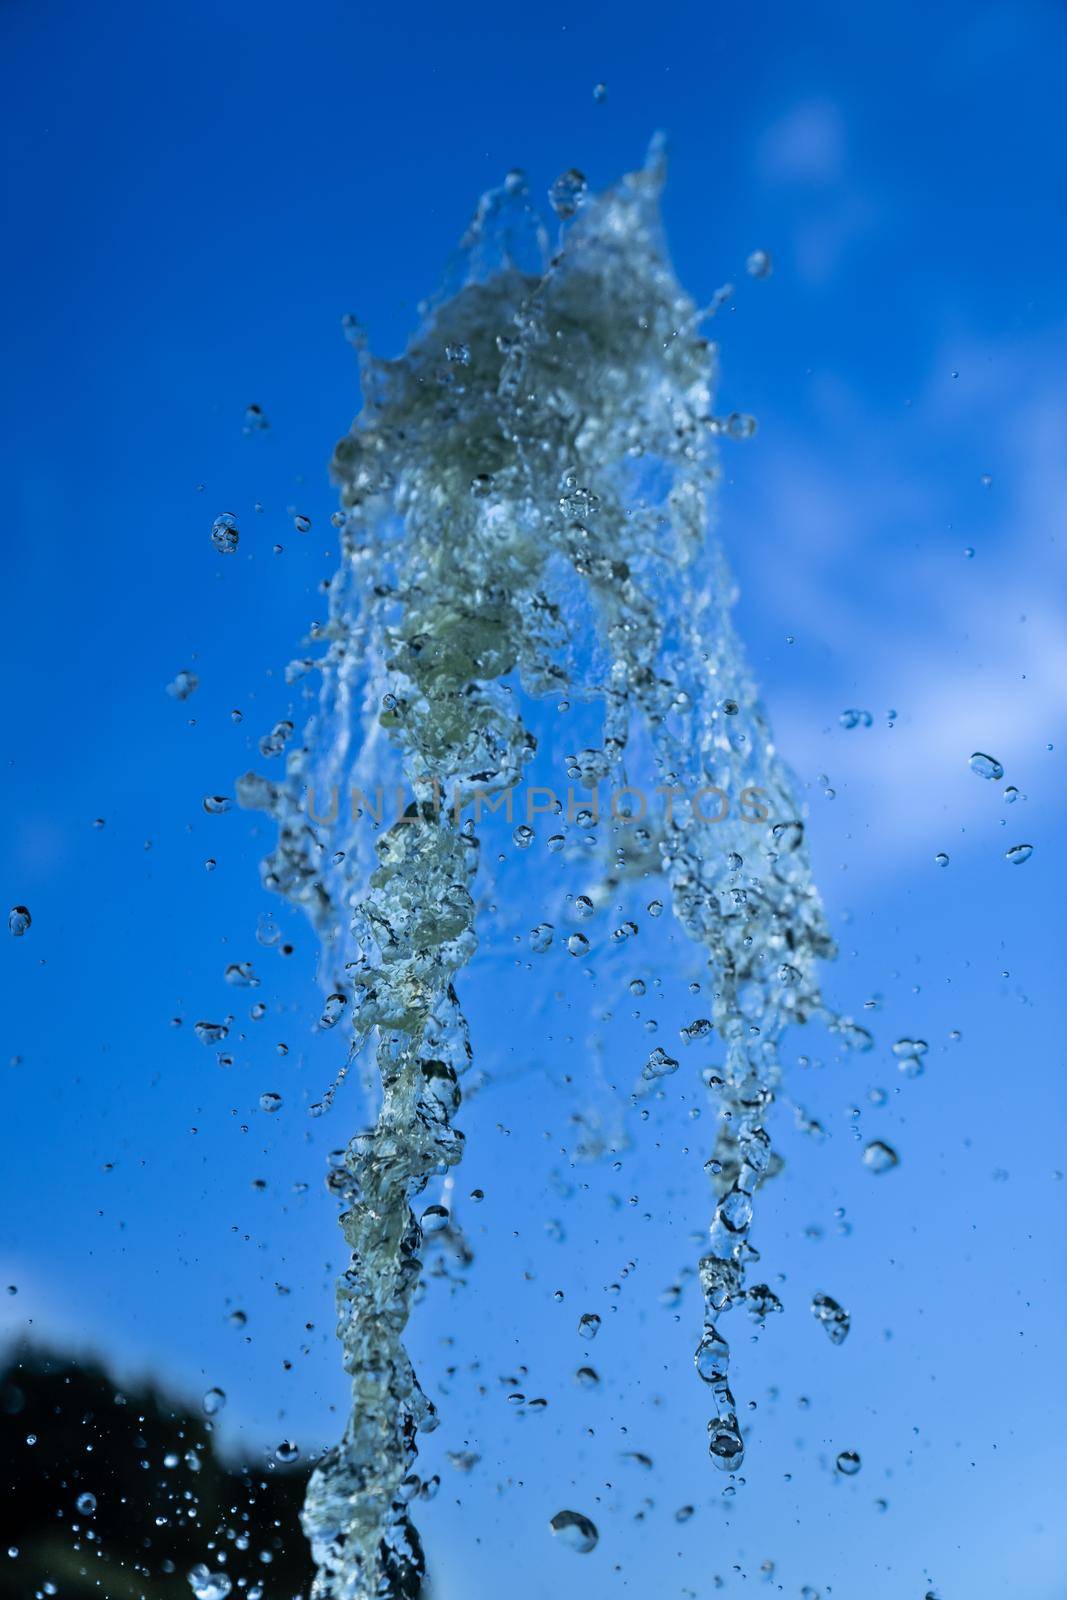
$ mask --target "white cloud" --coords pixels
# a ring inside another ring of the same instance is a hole
[[[1036,345],[973,343],[973,358],[936,352],[927,382],[906,417],[871,411],[837,385],[825,391],[827,424],[814,455],[810,438],[777,449],[763,491],[777,551],[760,586],[760,606],[774,608],[786,632],[801,636],[804,685],[811,683],[811,663],[821,659],[822,689],[774,689],[770,709],[780,745],[802,778],[812,782],[824,771],[840,795],[834,828],[860,829],[882,847],[850,852],[852,870],[867,875],[897,874],[916,852],[976,848],[1005,815],[1004,848],[1053,815],[1059,758],[1045,749],[1067,739],[1067,612],[1062,530],[1067,516],[1067,411],[1039,358]],[[972,560],[964,554],[965,535],[944,534],[956,503],[972,505],[983,529]],[[968,758],[975,749],[991,753],[1008,768],[1003,784],[984,783],[968,770]],[[852,705],[874,713],[873,728],[841,729],[838,714]],[[992,488],[981,489],[976,461],[984,461],[986,444],[996,459]],[[962,387],[944,375],[965,362],[980,380]],[[1012,781],[1030,798],[1009,808],[1001,796]],[[900,714],[892,730],[884,717],[890,706]],[[817,783],[812,804],[818,818],[822,801]]]

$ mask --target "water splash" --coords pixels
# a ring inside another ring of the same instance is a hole
[[[778,1164],[766,1127],[779,1079],[779,1043],[786,1026],[818,1014],[851,1046],[867,1048],[868,1034],[822,1006],[816,964],[834,953],[809,868],[802,821],[730,619],[735,589],[711,526],[719,437],[748,438],[754,419],[713,413],[716,349],[701,329],[728,294],[702,309],[680,289],[668,262],[658,217],[664,154],[655,144],[645,167],[593,200],[580,173],[567,172],[551,193],[562,227],[554,250],[519,173],[484,197],[443,287],[401,359],[375,359],[351,318],[347,330],[359,350],[365,407],[334,453],[343,559],[331,586],[329,621],[312,631],[324,648],[321,704],[278,784],[249,773],[237,798],[276,817],[279,842],[264,866],[265,882],[308,913],[323,942],[323,982],[353,1030],[344,1074],[372,1041],[379,1086],[377,1124],[352,1140],[329,1182],[346,1205],[340,1221],[352,1257],[337,1286],[338,1326],[353,1404],[343,1438],[314,1471],[303,1518],[318,1568],[316,1600],[393,1600],[419,1594],[424,1557],[410,1516],[418,1435],[437,1425],[401,1342],[419,1280],[423,1229],[413,1207],[419,1192],[461,1160],[460,1083],[472,1052],[455,982],[477,947],[472,887],[480,858],[478,828],[464,810],[519,783],[537,745],[521,713],[522,697],[564,696],[600,709],[598,742],[568,758],[568,773],[589,789],[620,778],[666,798],[661,817],[628,834],[605,873],[609,884],[658,876],[675,918],[707,960],[712,1012],[689,1031],[721,1040],[725,1064],[704,1073],[721,1115],[709,1167],[716,1204],[700,1269],[705,1325],[695,1362],[713,1397],[708,1446],[716,1466],[736,1470],[744,1455],[720,1318],[744,1296],[754,1195]],[[375,837],[346,802],[354,786],[366,796],[384,782],[403,786],[405,815]],[[709,793],[736,799],[724,821]],[[659,1051],[652,1079],[678,1066]]]

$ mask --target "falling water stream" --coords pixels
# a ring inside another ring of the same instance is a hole
[[[314,1470],[303,1516],[317,1566],[316,1600],[393,1600],[418,1594],[425,1560],[411,1516],[418,1440],[438,1423],[402,1343],[421,1273],[419,1195],[462,1160],[461,1089],[473,1053],[461,1001],[464,971],[478,944],[475,897],[486,812],[518,806],[538,745],[529,707],[559,701],[596,714],[590,745],[557,758],[559,799],[540,788],[534,814],[552,809],[580,830],[612,809],[598,861],[605,895],[635,882],[651,903],[658,893],[703,961],[706,1012],[685,1029],[718,1111],[718,1133],[708,1158],[714,1209],[699,1270],[705,1316],[695,1364],[710,1397],[709,1450],[715,1467],[734,1472],[744,1459],[724,1317],[745,1295],[754,1199],[778,1164],[767,1130],[779,1080],[782,1031],[817,1015],[852,1048],[867,1048],[866,1031],[827,1010],[819,994],[818,963],[834,954],[810,871],[802,819],[731,620],[734,586],[712,527],[721,440],[748,436],[752,418],[715,414],[716,349],[706,330],[721,301],[701,308],[678,286],[664,248],[659,211],[665,159],[655,143],[645,166],[597,198],[574,171],[552,186],[553,230],[547,230],[519,173],[483,198],[444,286],[399,360],[375,358],[354,324],[365,404],[333,455],[342,559],[331,585],[329,620],[313,629],[324,679],[320,704],[278,783],[250,773],[239,785],[240,801],[277,819],[278,843],[264,865],[265,882],[308,913],[321,937],[326,1024],[348,1035],[341,1073],[312,1111],[327,1111],[348,1068],[372,1082],[377,1122],[353,1138],[330,1176],[350,1257],[337,1285],[338,1331],[353,1398],[343,1437]],[[369,829],[366,809],[382,786],[403,796],[400,817]],[[646,1092],[680,1069],[666,1049],[653,1050],[640,1076]]]

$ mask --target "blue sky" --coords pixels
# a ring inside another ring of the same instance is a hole
[[[843,1010],[880,995],[875,1056],[844,1066],[816,1033],[796,1040],[791,1094],[829,1130],[818,1148],[779,1118],[788,1171],[768,1189],[759,1240],[788,1307],[745,1351],[737,1392],[760,1401],[743,1492],[727,1505],[704,1457],[702,1402],[690,1364],[694,1286],[669,1310],[657,1296],[693,1258],[707,1201],[686,1101],[660,1103],[623,1162],[585,1167],[558,1208],[572,1244],[546,1242],[551,1172],[537,1119],[565,1143],[588,997],[570,969],[556,973],[578,1044],[568,1044],[512,969],[508,930],[467,997],[486,1064],[500,1077],[465,1113],[469,1178],[488,1198],[467,1220],[479,1257],[465,1291],[435,1285],[412,1338],[424,1373],[456,1390],[433,1448],[483,1452],[423,1515],[446,1597],[462,1564],[466,1595],[536,1594],[544,1572],[560,1592],[705,1593],[715,1572],[740,1593],[770,1558],[786,1594],[807,1582],[840,1596],[1063,1594],[1067,1565],[1055,1486],[1063,1477],[1063,816],[1067,665],[1063,531],[1067,491],[1065,241],[1067,17],[1053,4],[843,7],[490,8],[213,5],[174,11],[14,3],[4,10],[7,408],[5,823],[0,857],[7,901],[31,907],[31,934],[2,944],[9,1144],[4,1170],[5,1328],[90,1344],[126,1369],[161,1371],[191,1394],[221,1383],[233,1438],[317,1444],[335,1434],[344,1397],[332,1343],[329,1280],[340,1259],[322,1161],[359,1120],[351,1098],[320,1124],[304,1116],[336,1065],[319,1036],[311,936],[259,891],[254,818],[204,816],[202,795],[227,792],[293,694],[283,683],[333,567],[325,461],[359,401],[341,314],[356,311],[383,352],[400,348],[482,190],[519,164],[539,189],[575,164],[599,187],[639,161],[655,128],[672,138],[666,222],[678,275],[698,299],[732,279],[739,293],[719,322],[722,408],[754,412],[760,431],[727,454],[719,526],[742,591],[737,615],[780,739],[809,800],[815,867],[843,953],[827,985]],[[601,1520],[602,1546],[586,1564],[552,1546],[543,1528],[558,1492]],[[577,1397],[568,1375],[590,1352],[572,1335],[578,1309],[602,1309],[601,1392]],[[530,1356],[551,1408],[538,1420],[505,1413],[498,1379]],[[855,1316],[848,1344],[833,1350],[806,1311],[816,1289],[839,1290]],[[191,1024],[234,1010],[238,1066],[220,1070]],[[903,1162],[882,1181],[860,1168],[850,1107],[866,1136],[891,1138]],[[269,1016],[246,1024],[247,996],[223,984],[225,964],[253,958]],[[925,1076],[902,1081],[888,1048],[902,1034],[931,1041]],[[239,514],[241,555],[220,565],[207,534],[221,509]],[[293,937],[292,958],[256,944],[256,919],[272,909]],[[982,783],[966,767],[977,748],[1005,763],[1004,783]],[[865,1459],[859,1479],[834,1480],[833,1455],[855,1444]],[[492,1379],[441,1376],[478,1345]],[[182,667],[202,680],[184,704],[164,692]],[[646,1449],[657,1465],[637,1481],[617,1456]],[[743,274],[753,248],[773,253],[768,282]],[[603,1287],[636,1256],[613,1315]],[[268,433],[242,435],[249,402],[270,418]],[[872,727],[843,730],[840,711],[870,709]],[[589,1106],[607,1117],[612,1102],[590,1073]],[[285,1094],[277,1117],[258,1112],[263,1089]],[[1024,868],[1003,859],[1022,840],[1036,849]]]

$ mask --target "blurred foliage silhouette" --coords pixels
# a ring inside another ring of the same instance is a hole
[[[121,1384],[98,1362],[24,1345],[10,1352],[0,1377],[0,1455],[5,1465],[0,1596],[4,1600],[56,1595],[58,1600],[191,1600],[190,1572],[200,1563],[229,1577],[234,1597],[256,1595],[258,1585],[275,1600],[306,1594],[313,1570],[298,1519],[308,1473],[304,1466],[225,1459],[216,1449],[210,1420],[150,1381]]]

